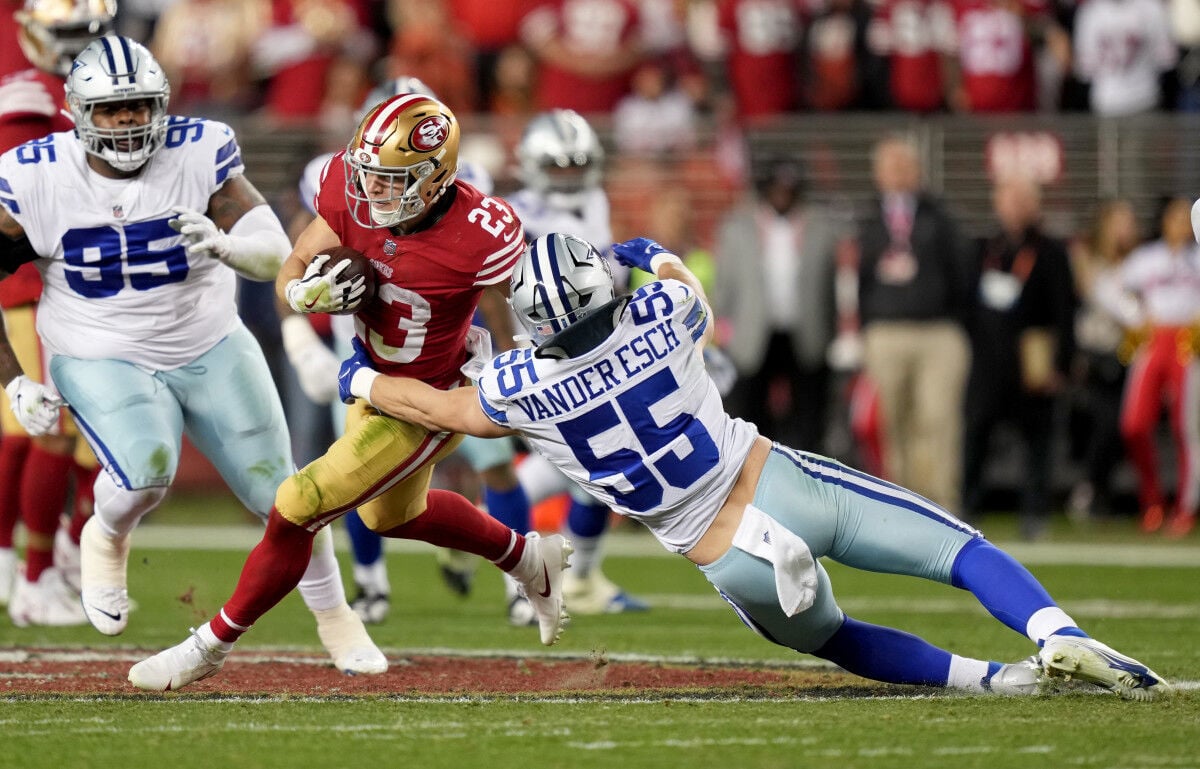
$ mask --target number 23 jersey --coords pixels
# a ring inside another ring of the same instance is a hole
[[[211,196],[231,177],[244,172],[239,148],[230,127],[213,121],[171,117],[165,143],[132,179],[107,179],[89,168],[81,142],[70,132],[56,133],[25,143],[0,156],[0,202],[23,228],[39,258],[34,263],[42,274],[44,291],[38,312],[37,329],[50,353],[85,359],[120,359],[155,370],[170,370],[188,364],[234,330],[239,325],[235,302],[236,274],[229,268],[205,254],[188,256],[183,238],[168,225],[175,205],[206,212]]]
[[[338,236],[342,244],[368,255],[376,271],[377,295],[354,315],[356,335],[365,343],[375,368],[386,374],[416,378],[443,390],[462,382],[461,367],[468,357],[464,342],[481,294],[486,287],[507,282],[524,249],[521,223],[505,200],[488,196],[461,180],[447,194],[455,197],[441,218],[429,227],[410,234],[396,235],[388,228],[370,229],[357,224],[348,213],[345,195],[345,167],[340,153],[329,162],[316,201],[317,211]]]
[[[622,514],[644,523],[669,550],[684,554],[700,540],[733,487],[758,431],[753,425],[729,416],[695,346],[709,321],[705,305],[689,287],[679,281],[667,280],[644,285],[631,296],[612,332],[591,350],[570,359],[539,357],[528,347],[499,355],[485,369],[478,383],[481,407],[495,423],[520,431],[535,449],[570,478]],[[579,323],[606,322],[599,316],[605,308]]]

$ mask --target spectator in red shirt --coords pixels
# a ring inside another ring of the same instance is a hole
[[[1037,89],[1033,40],[1040,37],[1053,24],[1043,0],[946,0],[954,16],[953,33],[945,50],[947,100],[951,108],[957,111],[982,112],[1031,111],[1037,107]]]
[[[924,113],[940,110],[944,105],[941,52],[952,47],[954,34],[953,19],[948,7],[939,0],[884,0],[877,8],[869,30],[869,44],[874,53],[887,58],[889,67],[889,86],[891,106],[899,110]]]
[[[725,44],[726,74],[742,121],[750,121],[799,109],[802,103],[800,80],[800,47],[802,32],[802,10],[799,0],[718,0],[718,22]]]
[[[632,0],[540,0],[521,20],[521,38],[539,62],[536,102],[539,110],[560,108],[571,109],[584,114],[611,111],[628,91],[630,76],[642,57],[638,5]]]
[[[509,47],[519,42],[520,19],[529,0],[511,0],[507,2],[497,2],[493,0],[448,0],[447,7],[459,31],[472,49],[472,64],[475,75],[475,90],[477,97],[474,107],[477,111],[487,111],[497,86],[496,72],[502,53]]]

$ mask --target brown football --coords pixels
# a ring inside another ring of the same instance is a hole
[[[351,279],[360,275],[365,277],[365,290],[360,300],[353,309],[349,309],[336,314],[353,314],[375,298],[377,287],[375,271],[370,260],[361,251],[345,246],[339,245],[319,252],[330,256],[329,260],[322,266],[322,274],[326,274],[340,263],[344,261],[349,262],[348,266],[339,274],[342,279]]]

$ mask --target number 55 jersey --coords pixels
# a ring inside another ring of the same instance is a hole
[[[222,123],[172,116],[163,146],[132,179],[109,179],[90,169],[81,142],[70,132],[54,133],[18,146],[0,156],[0,205],[21,225],[39,258],[34,263],[43,277],[44,289],[37,319],[37,330],[50,354],[86,359],[120,359],[154,370],[170,370],[188,364],[239,326],[235,303],[236,274],[209,255],[187,255],[183,238],[168,225],[175,205],[206,212],[211,196],[231,177],[244,173],[240,152],[232,130]]]
[[[627,300],[621,298],[595,311],[536,349],[522,348],[497,356],[485,369],[478,383],[482,409],[497,424],[521,431],[537,451],[583,488],[622,514],[644,523],[669,550],[684,554],[698,542],[734,486],[758,431],[754,425],[729,416],[695,346],[709,321],[703,301],[682,282],[667,280],[644,285]],[[568,357],[553,351],[574,347],[584,350]]]

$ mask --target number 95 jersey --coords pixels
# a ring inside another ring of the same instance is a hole
[[[188,256],[182,236],[169,227],[173,205],[205,212],[212,195],[231,177],[244,172],[239,148],[230,127],[208,120],[171,117],[164,145],[132,179],[108,179],[89,169],[81,142],[70,132],[54,133],[21,145],[0,156],[0,205],[21,225],[39,258],[34,263],[42,274],[44,288],[36,326],[49,353],[85,359],[119,359],[157,370],[171,370],[191,362],[239,326],[235,303],[236,274],[209,255]]]
[[[496,356],[477,382],[483,411],[497,424],[520,431],[533,448],[589,492],[624,515],[644,523],[672,552],[685,553],[699,541],[732,489],[758,431],[753,425],[729,416],[695,346],[709,321],[706,306],[689,287],[678,281],[666,280],[645,285],[632,295],[611,332],[597,345],[573,358],[543,357],[526,347]],[[601,334],[612,316],[607,305],[562,333]]]

